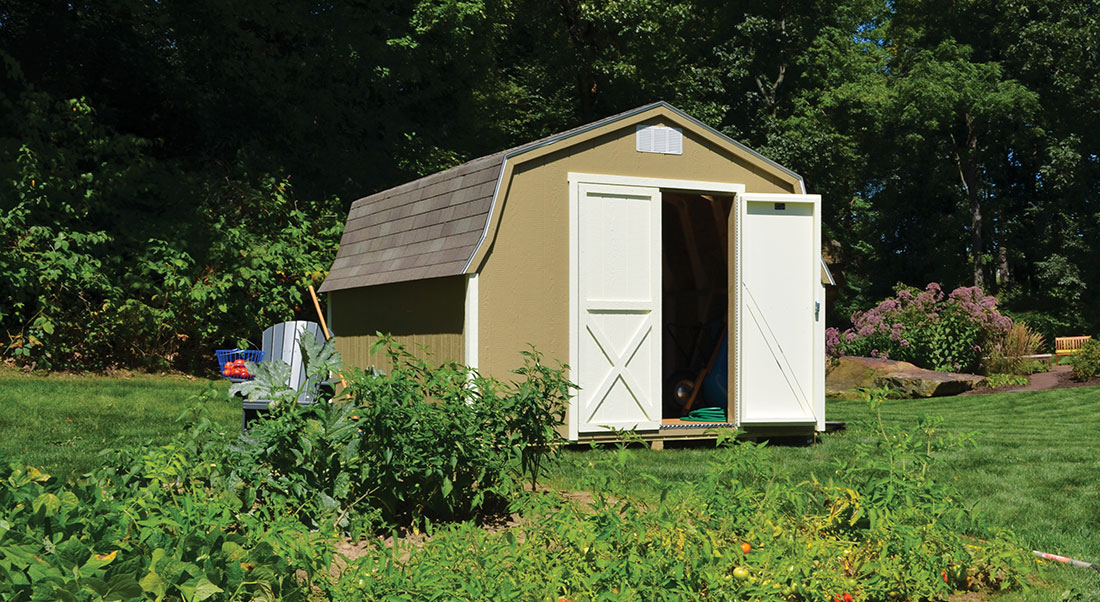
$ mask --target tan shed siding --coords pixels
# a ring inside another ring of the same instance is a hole
[[[432,362],[464,362],[464,341],[463,334],[465,290],[466,276],[447,277],[333,291],[329,297],[337,350],[341,353],[345,365],[365,368],[372,365],[385,371],[392,366],[382,352],[370,356],[370,346],[378,339],[376,332],[390,333],[410,351],[419,357],[427,357],[423,347],[430,351]]]
[[[660,116],[642,123],[683,127],[683,155],[639,153],[635,150],[635,123],[611,125],[608,132],[549,154],[507,165],[494,219],[496,230],[480,271],[479,368],[483,374],[504,378],[519,364],[519,353],[529,342],[551,359],[568,362],[569,346],[569,172],[744,184],[749,192],[800,193],[799,181],[781,170],[752,161],[710,141],[690,128]]]

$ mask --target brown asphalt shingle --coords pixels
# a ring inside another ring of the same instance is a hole
[[[689,120],[694,120],[673,107],[660,101],[513,148],[473,160],[453,168],[424,177],[355,201],[351,207],[337,256],[322,287],[321,292],[462,274],[476,250],[487,224],[494,194],[505,159],[527,151],[662,105]],[[709,129],[706,125],[696,122],[700,127]],[[742,146],[749,153],[756,153]]]
[[[461,274],[469,258],[473,255],[487,221],[498,177],[507,152],[499,152],[356,201],[352,204],[338,253],[328,276],[320,289],[323,292],[411,280]]]

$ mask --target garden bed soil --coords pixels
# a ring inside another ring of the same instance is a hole
[[[965,395],[997,393],[1035,391],[1092,386],[1100,386],[1100,377],[1091,379],[1087,381],[1079,381],[1073,378],[1072,367],[1068,365],[1056,365],[1048,372],[1035,373],[1030,377],[1031,381],[1028,385],[996,388],[981,387],[961,394]]]

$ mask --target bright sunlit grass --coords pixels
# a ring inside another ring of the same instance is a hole
[[[181,376],[133,376],[128,378],[91,376],[26,376],[9,372],[0,375],[0,458],[37,466],[49,473],[62,476],[71,472],[84,472],[97,467],[97,453],[106,447],[119,447],[146,442],[167,443],[179,429],[177,419],[200,393],[212,388],[224,394],[228,387],[227,381],[192,380]],[[239,424],[241,409],[226,402],[211,404],[213,419],[229,428]]]
[[[977,445],[945,453],[937,478],[955,482],[965,503],[973,506],[991,524],[1015,531],[1022,546],[1100,563],[1100,387],[1083,388],[886,402],[881,409],[885,422],[913,426],[921,414],[944,417],[948,431],[975,434]],[[819,443],[811,446],[771,446],[767,456],[782,473],[799,483],[814,476],[824,481],[835,474],[834,462],[850,459],[853,442],[875,436],[864,420],[871,418],[868,406],[862,401],[828,400],[827,420],[847,422],[848,430],[822,435]],[[631,495],[656,496],[660,483],[688,482],[705,474],[713,446],[707,444],[658,452],[632,447],[626,483]],[[1080,600],[1100,599],[1100,574],[1089,570],[1057,566],[1047,573],[1051,583],[1034,591],[997,597],[1003,601],[1060,600],[1068,589],[1081,594]],[[549,483],[555,487],[578,488],[588,481],[592,470],[605,470],[617,452],[612,447],[591,450],[570,450]]]

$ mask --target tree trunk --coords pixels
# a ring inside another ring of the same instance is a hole
[[[1011,277],[1009,269],[1007,248],[1003,243],[998,246],[997,279],[998,287],[1002,287],[1010,283]]]
[[[960,178],[968,199],[971,225],[971,234],[970,238],[973,285],[984,288],[985,282],[982,262],[983,252],[983,223],[979,176],[976,153],[978,143],[972,116],[968,112],[964,116],[966,128],[965,142],[961,146],[953,133],[951,139],[955,144],[955,158]]]
[[[598,86],[592,66],[595,62],[595,56],[598,50],[593,39],[592,24],[583,20],[580,7],[574,2],[570,0],[559,0],[561,14],[581,65],[579,63],[575,82],[582,122],[586,123],[593,121],[596,117],[596,100],[598,92]]]

